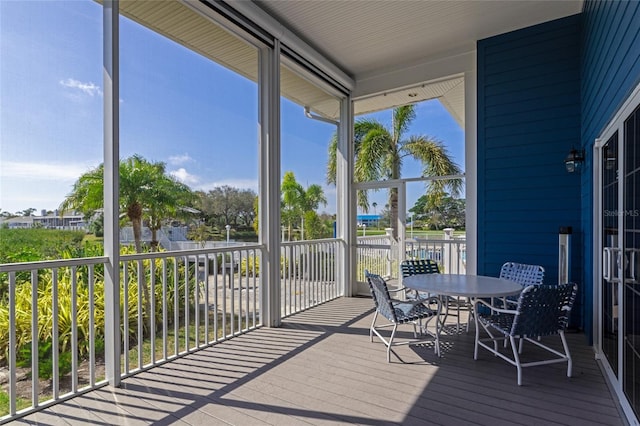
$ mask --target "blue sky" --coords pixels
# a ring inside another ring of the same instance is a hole
[[[101,20],[101,6],[93,1],[0,1],[0,202],[1,211],[14,212],[30,208],[53,210],[60,204],[78,177],[102,162],[102,114],[103,102]],[[168,171],[194,189],[207,190],[223,185],[257,190],[257,84],[193,52],[126,19],[121,19],[121,134],[121,159],[136,153],[150,160],[166,162]],[[323,184],[330,204],[321,210],[335,212],[335,189],[325,184],[327,147],[335,126],[305,118],[302,107],[285,100],[282,104],[282,172],[292,170],[302,185]],[[464,167],[464,133],[437,100],[417,105],[417,117],[408,133],[429,135],[444,142],[457,163]],[[408,160],[403,169],[403,178],[420,175],[420,165]],[[423,184],[412,184],[409,188],[409,208],[424,190]],[[391,123],[391,111],[384,111],[370,116],[386,124]],[[384,192],[378,192],[371,197],[381,208],[386,202]]]

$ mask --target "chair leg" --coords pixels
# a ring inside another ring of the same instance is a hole
[[[522,367],[520,361],[518,350],[514,336],[509,336],[509,338],[511,345],[515,363],[517,368],[517,382],[518,386],[521,386],[522,382]]]
[[[378,314],[377,310],[374,315],[372,323],[370,329],[370,342],[373,342],[373,332],[375,324]]]
[[[387,345],[387,362],[390,363],[390,356],[391,348],[394,336],[398,326],[398,324],[394,324],[392,332]]]
[[[571,377],[572,375],[572,359],[570,354],[568,345],[563,330],[560,330],[559,333],[563,346],[565,354],[567,358],[568,365],[567,370],[567,377]]]

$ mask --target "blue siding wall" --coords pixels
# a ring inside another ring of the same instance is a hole
[[[580,217],[580,173],[567,174],[563,161],[571,148],[580,146],[580,75],[581,25],[580,14],[570,17],[478,41],[478,274],[497,275],[502,264],[507,261],[540,264],[546,269],[545,282],[555,284],[558,279],[558,232],[560,226],[571,226],[574,232],[572,239],[572,280],[582,283],[581,252],[583,233]],[[575,306],[578,319],[582,308]]]
[[[583,54],[581,70],[582,74],[582,127],[581,131],[583,146],[587,152],[587,167],[582,174],[582,229],[593,230],[593,207],[594,199],[592,177],[592,152],[594,141],[601,133],[633,89],[640,81],[640,1],[619,2],[586,1],[583,11]],[[585,304],[591,308],[593,301],[593,237],[591,232],[585,240],[584,249],[583,267],[585,274],[586,293]],[[590,334],[592,323],[592,311],[587,309],[586,329]]]

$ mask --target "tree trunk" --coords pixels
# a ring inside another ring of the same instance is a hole
[[[398,237],[398,188],[391,188],[389,194],[389,202],[391,226],[393,230],[393,236],[397,241]],[[396,140],[391,167],[390,179],[400,179],[400,159],[398,151],[397,141]]]
[[[389,191],[389,206],[390,214],[391,228],[393,228],[393,236],[397,241],[398,237],[398,188],[391,188]]]
[[[141,253],[142,251],[141,239],[142,223],[142,207],[139,203],[135,203],[127,207],[127,214],[132,224],[136,253]]]
[[[142,206],[138,203],[134,203],[127,208],[128,216],[132,223],[136,252],[137,254],[142,252],[141,236],[142,226]],[[138,280],[144,283],[142,290],[143,294],[144,314],[143,314],[145,322],[150,317],[151,307],[149,290],[145,281],[146,280]]]
[[[157,239],[157,231],[158,231],[154,226],[152,229],[151,227],[152,236],[151,243],[150,241],[151,250],[156,253],[159,243]]]

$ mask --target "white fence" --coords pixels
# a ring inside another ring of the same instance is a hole
[[[118,344],[105,341],[105,323],[114,322],[113,313],[105,311],[104,280],[107,257],[61,260],[0,265],[0,373],[8,379],[1,390],[8,392],[8,407],[3,408],[0,397],[0,425],[58,402],[107,384],[102,360],[106,358],[106,351],[119,349],[121,377],[126,377],[260,326],[262,280],[260,268],[263,246],[238,246],[230,247],[123,255],[120,262],[120,315],[115,321],[122,334]],[[286,316],[341,296],[344,291],[336,283],[341,244],[337,239],[283,243],[280,261],[281,315]],[[40,383],[48,380],[47,391]],[[28,388],[27,394],[18,390]]]
[[[431,259],[437,262],[443,274],[466,274],[466,239],[453,236],[451,231],[445,231],[441,239],[406,239],[405,244],[404,255],[400,257],[398,242],[388,235],[379,236],[358,237],[357,252],[357,282],[364,282],[364,270],[383,276],[386,279],[397,279],[399,275],[399,265],[400,259]]]
[[[235,246],[123,255],[120,262],[120,313],[118,318],[105,311],[104,276],[108,258],[102,257],[0,265],[0,373],[8,379],[2,389],[9,394],[8,406],[0,414],[0,423],[5,423],[60,401],[107,384],[102,361],[110,350],[116,350],[120,360],[121,377],[126,377],[260,326],[261,322],[261,290],[263,286],[260,269],[264,248],[259,245]],[[336,239],[282,243],[280,257],[280,298],[281,316],[287,316],[344,295],[344,289],[336,278],[341,267],[343,243]],[[401,254],[406,258],[432,258],[440,264],[444,273],[464,273],[466,241],[452,238],[433,240],[408,240],[402,254],[397,244],[388,236],[358,237],[357,260],[358,280],[364,281],[363,269],[391,278],[398,278],[398,260]],[[113,323],[122,331],[118,344],[105,341],[105,323]],[[30,392],[18,392],[26,387]]]

